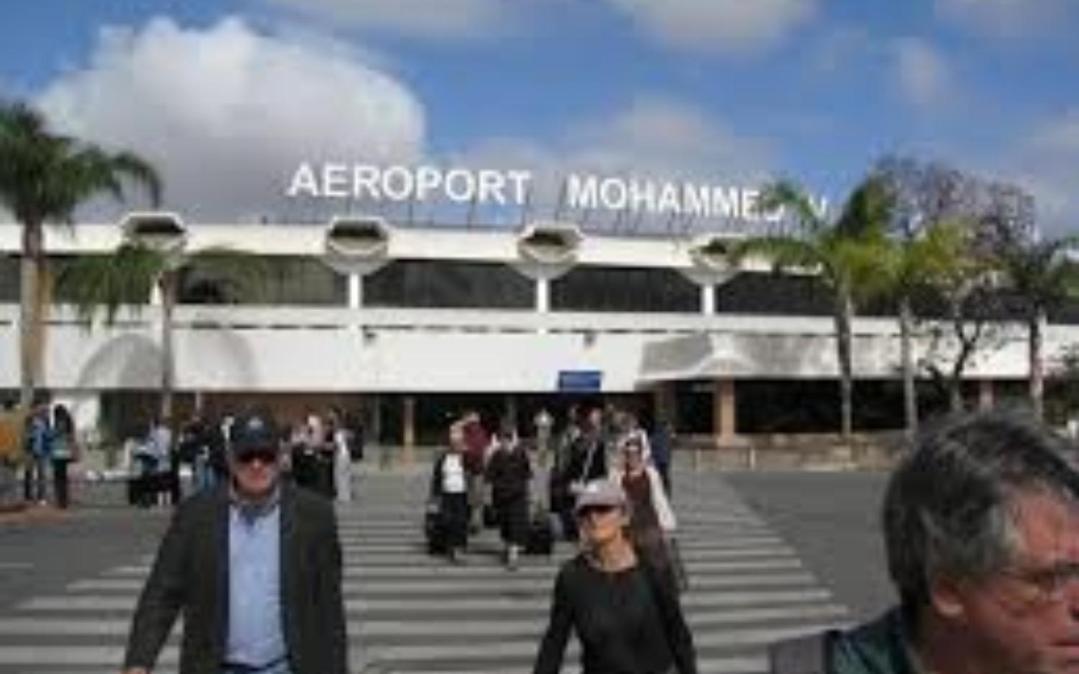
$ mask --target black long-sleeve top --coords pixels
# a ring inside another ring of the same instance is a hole
[[[670,671],[672,663],[679,674],[697,674],[696,658],[691,635],[684,619],[676,594],[660,580],[661,576],[642,563],[619,572],[604,572],[592,566],[581,555],[563,564],[556,579],[549,624],[533,669],[534,674],[556,674],[560,671],[570,631],[575,631],[582,645],[581,660],[583,674],[658,674]]]

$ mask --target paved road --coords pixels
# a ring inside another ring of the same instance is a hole
[[[871,611],[888,587],[860,561],[874,538],[875,491],[880,480],[872,476],[682,474],[677,483],[683,549],[693,584],[684,601],[698,647],[702,672],[756,672],[764,669],[763,648],[771,640],[810,629],[847,623]],[[424,554],[417,505],[422,502],[426,475],[365,475],[360,489],[362,501],[340,510],[341,534],[346,556],[345,590],[355,671],[386,672],[528,672],[546,617],[556,564],[571,555],[571,547],[561,543],[553,559],[529,558],[518,572],[510,573],[498,566],[496,542],[489,531],[478,541],[466,567],[453,567]],[[132,608],[165,519],[164,514],[102,508],[79,515],[67,523],[0,531],[3,553],[0,576],[4,610],[0,618],[0,673],[47,674],[117,671]],[[163,654],[160,672],[173,671],[176,661],[175,636]],[[576,645],[568,652],[566,672],[576,671]]]

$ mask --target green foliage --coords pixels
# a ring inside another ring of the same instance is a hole
[[[730,257],[735,263],[752,256],[767,258],[777,271],[799,269],[820,274],[821,281],[837,294],[848,294],[857,299],[874,297],[884,291],[881,281],[882,268],[891,262],[886,230],[894,202],[884,182],[870,178],[857,187],[846,203],[838,219],[833,222],[816,209],[808,195],[793,183],[782,181],[765,187],[760,198],[760,209],[766,212],[784,208],[797,227],[791,235],[753,237],[737,242],[731,248]]]
[[[160,178],[150,164],[129,152],[109,153],[99,147],[49,132],[44,119],[39,113],[23,103],[0,104],[0,202],[11,211],[20,223],[34,225],[49,221],[70,222],[74,208],[102,192],[121,200],[124,194],[123,181],[129,179],[146,186],[154,205],[159,203],[162,189]]]
[[[136,310],[148,303],[154,286],[161,283],[166,274],[176,274],[182,269],[192,269],[203,277],[213,280],[222,290],[227,300],[236,301],[242,297],[259,297],[268,273],[265,263],[257,256],[227,248],[212,248],[193,253],[167,254],[137,241],[127,241],[109,255],[81,257],[61,273],[58,281],[65,293],[75,303],[80,319],[88,322],[98,310],[104,310],[107,324],[113,324],[120,307],[129,306]]]

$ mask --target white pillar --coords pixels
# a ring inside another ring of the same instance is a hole
[[[350,309],[358,309],[363,307],[363,293],[362,276],[356,273],[352,273],[348,275],[348,305]]]
[[[710,316],[715,314],[715,292],[716,286],[711,284],[705,284],[700,286],[701,314]]]
[[[548,313],[550,309],[550,280],[546,278],[540,278],[535,280],[535,309],[537,313]]]

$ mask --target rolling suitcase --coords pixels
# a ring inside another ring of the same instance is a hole
[[[525,554],[540,555],[552,555],[554,535],[547,512],[539,512],[531,519],[525,549]]]
[[[424,529],[428,554],[435,555],[447,553],[447,548],[446,533],[440,507],[437,501],[428,502],[425,509],[424,524]]]

